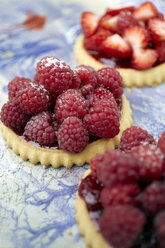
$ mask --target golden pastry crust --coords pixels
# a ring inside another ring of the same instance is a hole
[[[85,163],[89,163],[90,159],[94,156],[98,154],[104,153],[108,149],[113,149],[119,145],[121,135],[124,130],[132,125],[132,114],[130,106],[128,101],[124,95],[122,95],[122,114],[120,120],[120,133],[112,139],[100,139],[87,145],[87,146],[82,152],[74,154],[72,153],[66,152],[62,150],[49,149],[36,146],[29,143],[20,138],[17,134],[7,127],[0,122],[0,129],[2,133],[4,139],[6,140],[8,147],[12,148],[15,153],[20,155],[23,160],[29,160],[33,164],[37,164],[39,161],[45,169],[47,166],[52,165],[55,169],[61,166],[65,166],[66,168],[70,168],[74,164],[81,167]]]
[[[78,224],[78,227],[80,232],[84,237],[86,244],[92,248],[111,248],[113,247],[109,245],[103,237],[100,232],[97,231],[91,219],[87,209],[85,201],[78,195],[78,193],[77,192],[76,199],[75,207],[76,211],[76,220]],[[87,170],[85,174],[85,178],[90,172],[90,170]]]
[[[142,70],[128,69],[116,68],[122,76],[124,84],[127,87],[135,87],[152,86],[157,85],[161,83],[165,80],[165,62],[161,64],[148,70]],[[83,35],[80,35],[77,40],[75,44],[74,49],[75,58],[78,64],[90,65],[91,66],[96,70],[98,70],[102,68],[107,66],[98,61],[91,56],[84,47],[83,45],[84,37]]]

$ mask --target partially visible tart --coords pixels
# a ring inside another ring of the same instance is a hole
[[[142,4],[138,7],[130,6],[119,9],[111,9],[107,8],[106,12],[100,17],[92,12],[82,12],[81,21],[82,34],[77,38],[74,49],[75,58],[78,64],[83,64],[92,66],[96,70],[107,66],[114,67],[119,71],[123,79],[125,87],[139,87],[156,85],[162,83],[165,79],[165,75],[164,71],[165,67],[165,36],[164,32],[165,26],[165,22],[163,14],[159,12],[155,5],[148,1]]]
[[[50,165],[56,168],[63,166],[69,168],[74,164],[81,167],[84,163],[88,163],[93,156],[103,153],[108,149],[114,149],[119,146],[119,142],[123,131],[132,125],[132,112],[128,101],[123,93],[122,79],[117,71],[108,69],[97,74],[92,67],[80,66],[73,70],[63,62],[54,57],[45,57],[38,63],[37,72],[35,76],[34,81],[24,78],[17,77],[8,84],[9,101],[2,107],[0,129],[5,140],[6,140],[8,147],[12,148],[15,153],[21,156],[23,160],[28,160],[34,164],[41,163],[44,168]],[[109,81],[104,77],[109,77],[114,80]],[[110,81],[110,85],[105,85]]]

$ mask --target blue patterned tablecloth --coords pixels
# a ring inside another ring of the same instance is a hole
[[[80,168],[75,167],[68,170],[64,168],[55,169],[51,167],[47,169],[43,169],[41,165],[34,166],[29,162],[25,162],[11,150],[7,148],[6,144],[0,135],[0,225],[1,229],[0,234],[0,248],[29,248],[33,247],[38,248],[74,248],[86,248],[84,241],[80,235],[76,224],[75,217],[74,202],[79,180],[81,179],[88,165]],[[130,4],[135,4],[138,6],[142,1],[111,1],[106,0],[102,1],[96,0],[91,1],[83,0],[74,1],[38,0],[20,0],[8,1],[0,1],[0,107],[7,99],[7,84],[14,76],[23,76],[33,78],[37,61],[47,55],[53,55],[66,61],[73,67],[76,65],[73,54],[73,47],[76,37],[81,33],[79,22],[82,11],[89,10],[102,14],[105,7]],[[165,128],[165,83],[155,87],[134,89],[129,90],[125,88],[125,93],[130,102],[133,113],[134,124],[148,130],[157,140]],[[47,17],[46,24],[42,30],[28,30],[19,25],[24,22],[27,13],[32,13]],[[165,12],[165,1],[154,1],[160,10]]]

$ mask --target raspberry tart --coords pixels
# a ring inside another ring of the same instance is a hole
[[[150,248],[165,248],[165,200],[164,161],[165,155],[164,150],[165,142],[163,133],[157,144],[153,137],[146,131],[138,127],[134,126],[123,131],[121,147],[115,150],[108,150],[104,153],[92,158],[90,162],[90,170],[86,171],[85,176],[80,183],[77,195],[76,207],[76,218],[80,232],[84,236],[86,244],[93,248],[141,248],[145,247]],[[126,148],[124,152],[124,143]]]
[[[8,102],[3,105],[1,111],[1,122],[0,127],[2,134],[8,145],[15,153],[20,155],[25,160],[30,160],[31,163],[35,164],[39,162],[45,167],[51,165],[56,168],[62,165],[69,168],[74,164],[81,166],[85,163],[90,161],[93,156],[103,153],[108,149],[114,149],[119,145],[120,137],[123,131],[132,125],[132,115],[129,103],[123,93],[123,83],[119,72],[112,68],[105,68],[97,72],[91,67],[83,65],[78,66],[74,69],[64,62],[52,56],[41,58],[36,67],[36,72],[33,82],[29,79],[21,77],[14,78],[8,85]]]
[[[120,73],[123,79],[125,86],[132,87],[153,86],[162,83],[165,79],[165,31],[165,20],[163,14],[159,12],[155,5],[151,2],[147,1],[137,7],[133,6],[124,7],[119,9],[113,9],[107,8],[106,12],[100,17],[95,14],[95,13],[87,11],[82,13],[81,22],[82,35],[78,38],[75,44],[75,57],[78,64],[83,64],[92,66],[96,70],[108,66],[116,68]]]

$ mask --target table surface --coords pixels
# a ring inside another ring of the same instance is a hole
[[[78,188],[78,183],[89,165],[79,168],[76,166],[68,170],[64,168],[55,169],[51,167],[43,169],[41,165],[34,166],[29,162],[24,161],[11,150],[7,148],[6,144],[0,135],[0,223],[1,227],[0,238],[0,248],[17,248],[28,247],[43,248],[47,247],[70,248],[85,248],[86,246],[83,239],[79,234],[75,219],[75,212],[74,208],[75,198],[75,194]],[[14,76],[24,76],[32,79],[35,73],[36,62],[46,55],[52,55],[64,60],[74,68],[76,64],[73,54],[73,48],[76,38],[81,33],[79,22],[82,11],[89,10],[102,14],[106,6],[121,6],[135,4],[137,7],[142,1],[137,0],[133,1],[122,0],[112,1],[105,0],[103,1],[95,0],[91,1],[83,0],[68,1],[62,0],[50,0],[46,1],[42,0],[21,0],[10,1],[0,0],[0,106],[7,101],[7,84]],[[125,93],[130,102],[133,113],[133,123],[149,131],[157,140],[165,129],[165,103],[164,99],[165,91],[165,83],[155,87],[132,89],[131,90],[125,89]],[[25,28],[22,24],[26,19],[28,13],[46,17],[46,22],[43,29],[38,30]],[[165,2],[160,0],[154,2],[160,10],[165,12]]]

